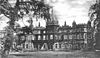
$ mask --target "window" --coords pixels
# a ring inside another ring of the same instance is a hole
[[[84,32],[87,32],[87,28],[84,28]]]
[[[38,0],[36,1],[40,1],[42,0]]]
[[[59,36],[55,35],[55,39],[58,39],[58,37]]]
[[[76,39],[76,35],[73,35],[73,39]]]
[[[80,37],[79,33],[77,36],[77,39],[81,38]]]
[[[22,0],[19,0],[19,2],[22,2]]]
[[[69,39],[72,39],[72,35],[69,35]]]
[[[40,34],[40,30],[39,29],[38,34]]]
[[[25,40],[25,37],[23,36],[21,36],[21,40]]]
[[[84,38],[84,34],[80,34],[80,39],[83,39]]]
[[[46,38],[45,34],[43,37],[43,40],[47,39]]]
[[[64,39],[67,39],[67,35],[64,35]]]
[[[26,48],[28,48],[28,44],[26,44]]]
[[[67,30],[64,30],[64,32],[67,32]]]
[[[60,33],[63,31],[59,30],[59,34]]]
[[[43,31],[43,33],[46,33],[46,31]]]
[[[25,44],[23,44],[23,48],[25,48]],[[14,46],[15,46],[15,45],[14,44]]]
[[[58,36],[60,41],[61,38],[61,35]]]
[[[35,36],[33,34],[32,36],[32,40],[35,40]]]
[[[28,1],[30,0],[23,0],[23,2]]]
[[[72,30],[69,31],[72,32]],[[75,31],[75,30],[74,29],[74,31]]]
[[[41,38],[40,34],[38,37],[38,40],[42,39]]]
[[[46,36],[46,40],[48,40],[49,39],[47,34]]]
[[[58,44],[55,44],[55,48],[57,48]]]
[[[50,35],[50,39],[53,39],[53,35]]]
[[[59,44],[59,48],[61,48],[61,44]]]
[[[28,35],[27,38],[27,40],[31,40],[32,39],[31,35]]]

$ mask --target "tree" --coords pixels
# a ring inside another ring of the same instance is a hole
[[[91,6],[89,10],[89,14],[91,23],[91,25],[93,28],[93,32],[94,36],[93,36],[96,44],[95,47],[96,49],[100,49],[99,45],[100,46],[99,40],[100,42],[99,38],[100,34],[100,0],[96,0],[96,3],[92,5]]]
[[[32,0],[26,1],[28,0],[25,1],[21,0],[23,1],[17,0],[17,1],[14,7],[12,7],[10,3],[9,4],[8,0],[3,0],[1,1],[0,2],[1,2],[0,6],[0,10],[2,14],[3,14],[10,19],[9,23],[10,27],[12,27],[15,31],[14,27],[15,23],[15,21],[19,20],[19,18],[23,18],[23,16],[30,13],[31,12],[32,17],[34,17],[38,20],[40,18],[44,18],[45,20],[49,20],[50,18],[50,11],[51,7],[47,4],[44,3],[44,0]]]
[[[39,20],[39,18],[42,18],[47,21],[50,20],[51,20],[50,15],[50,10],[53,8],[47,4],[44,3],[44,0],[23,0],[25,1],[21,0],[17,0],[17,1],[14,7],[13,8],[9,2],[8,1],[10,0],[0,0],[0,14],[3,14],[10,19],[8,23],[10,25],[6,28],[9,28],[7,29],[6,29],[8,34],[11,33],[11,29],[12,31],[17,33],[18,29],[17,27],[16,29],[16,23],[15,22],[19,20],[21,19],[19,18],[23,18],[25,15],[29,15],[31,12],[30,23],[29,21],[30,25],[29,27],[27,26],[23,28],[20,28],[20,30],[21,30],[25,33],[33,32],[32,31],[32,27],[31,29],[32,25],[33,21],[32,23],[32,17],[36,18],[36,20]],[[12,37],[9,37],[9,35],[7,35],[6,40],[8,38],[12,39]],[[14,33],[10,34],[11,35],[14,35],[12,34]],[[22,19],[23,21],[25,20],[23,19]],[[7,43],[3,44],[6,45],[6,44]],[[11,47],[10,45],[9,48]],[[9,29],[10,28],[10,31]],[[6,50],[6,47],[5,48]]]

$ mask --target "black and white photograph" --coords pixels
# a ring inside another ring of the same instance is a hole
[[[100,0],[0,0],[0,58],[100,58]]]

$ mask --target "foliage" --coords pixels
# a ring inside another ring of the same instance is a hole
[[[51,7],[47,4],[45,4],[43,0],[37,1],[39,0],[34,0],[26,1],[28,0],[21,2],[18,0],[17,1],[14,7],[12,7],[10,3],[7,1],[0,1],[1,5],[0,3],[0,9],[1,13],[5,15],[6,17],[10,18],[10,21],[8,22],[10,26],[14,29],[15,21],[19,20],[19,18],[23,18],[24,15],[29,14],[29,12],[31,12],[33,17],[35,17],[38,21],[38,18],[44,18],[45,20],[49,20],[50,18],[50,12],[49,12]]]
[[[100,33],[100,0],[96,0],[97,2],[95,4],[91,5],[91,6],[89,10],[89,14],[92,27],[93,31],[92,29],[93,33],[92,31],[93,35],[93,39],[94,39],[92,44],[92,46],[93,44],[96,49],[99,49],[95,47],[97,46],[98,48],[98,42],[96,42],[100,40],[98,40],[99,36],[100,35],[97,35],[99,31]],[[97,37],[98,37],[98,38],[97,39]]]
[[[8,35],[5,37],[4,44],[4,51],[7,50],[9,50],[12,44],[13,40],[14,40],[12,34],[13,36],[13,32],[17,32],[16,33],[20,31],[24,31],[22,32],[25,33],[29,34],[31,32],[32,34],[32,23],[33,23],[32,19],[30,19],[29,24],[30,22],[30,26],[28,28],[28,26],[21,28],[17,28],[18,26],[16,28],[16,23],[15,22],[19,20],[21,19],[19,18],[23,18],[25,14],[26,16],[28,13],[28,16],[31,12],[32,17],[30,18],[32,18],[33,17],[37,19],[35,20],[39,20],[39,18],[42,18],[46,20],[50,20],[51,19],[50,16],[50,10],[52,7],[47,4],[44,3],[44,0],[29,0],[31,1],[27,0],[22,2],[19,1],[21,0],[17,0],[17,1],[14,7],[13,8],[9,2],[8,1],[10,0],[0,0],[0,14],[3,14],[11,20],[7,23],[10,25],[6,27],[5,30],[6,30]],[[20,38],[19,40],[21,40]]]
[[[94,28],[98,26],[97,25],[100,23],[99,19],[100,21],[100,3],[96,3],[92,5],[91,6],[89,10],[90,21],[93,22],[93,26]]]

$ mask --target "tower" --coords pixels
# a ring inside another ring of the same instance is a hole
[[[56,32],[58,27],[59,27],[58,22],[57,16],[55,15],[53,9],[52,10],[50,15],[50,19],[48,19],[46,23],[46,27],[49,33],[49,31],[53,32]]]
[[[48,41],[48,46],[50,47],[48,47],[50,50],[53,49],[53,45],[56,39],[58,28],[59,27],[57,18],[58,17],[54,14],[53,9],[50,15],[50,19],[46,21],[46,30]]]
[[[76,27],[76,22],[74,21],[73,20],[72,27]]]
[[[64,26],[67,26],[66,21],[64,22]]]
[[[99,9],[100,4],[100,0],[96,0],[96,3],[93,5],[96,5],[95,8],[96,9],[98,10],[95,10],[97,15],[96,14],[96,18],[95,19],[91,21],[91,25],[93,30],[93,38],[95,42],[95,46],[93,47],[97,50],[100,50],[100,7]],[[92,12],[92,14],[93,14],[93,13]]]

